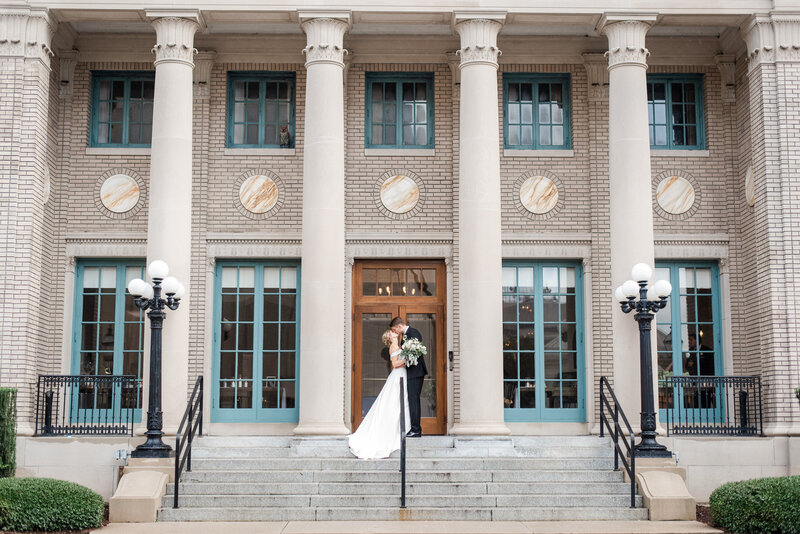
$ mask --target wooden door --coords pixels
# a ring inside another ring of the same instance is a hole
[[[421,424],[424,434],[444,434],[446,430],[446,392],[445,329],[446,275],[443,262],[429,261],[365,261],[354,264],[354,277],[352,423],[355,431],[380,391],[391,368],[388,362],[388,353],[381,341],[382,333],[387,329],[392,318],[396,316],[403,317],[409,325],[419,329],[429,353],[425,357],[428,374],[425,379],[421,396]]]

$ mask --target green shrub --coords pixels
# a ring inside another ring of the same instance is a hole
[[[0,388],[0,478],[5,477],[14,477],[16,466],[16,389],[8,388]]]
[[[795,534],[800,532],[800,476],[755,479],[728,483],[716,489],[710,496],[711,515],[715,525],[739,534]]]
[[[0,529],[20,531],[55,531],[89,529],[101,526],[104,515],[104,501],[100,495],[81,485],[66,481],[43,478],[0,478],[0,502],[6,509],[4,517],[0,514]]]

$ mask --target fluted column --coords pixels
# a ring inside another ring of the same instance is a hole
[[[654,240],[651,193],[651,175],[646,76],[648,51],[645,47],[645,36],[655,19],[655,15],[632,18],[623,16],[605,15],[601,28],[609,43],[608,59],[609,81],[609,117],[608,140],[610,196],[610,234],[611,284],[615,287],[631,277],[631,268],[638,262],[654,265]],[[640,411],[639,341],[638,326],[632,317],[623,313],[610,293],[602,300],[612,311],[614,386],[618,399],[632,421],[639,419],[634,414]]]
[[[306,85],[303,190],[300,361],[299,390],[299,423],[294,432],[298,434],[322,435],[349,433],[344,423],[345,257],[344,158],[344,106],[343,83],[344,56],[343,39],[349,23],[349,15],[345,13],[320,16],[300,13],[302,28],[307,36],[307,45],[303,51],[306,57]]]
[[[201,23],[198,14],[187,13],[162,15],[158,12],[147,12],[156,31],[155,58],[155,85],[150,170],[147,255],[147,264],[159,258],[169,265],[171,275],[179,279],[187,288],[187,293],[178,311],[168,312],[164,323],[162,353],[162,404],[165,434],[174,434],[187,404],[188,353],[190,306],[198,296],[192,293],[190,271],[192,232],[192,166],[193,76],[194,36]]]
[[[460,302],[459,333],[460,343],[460,418],[451,430],[452,434],[510,434],[509,428],[504,424],[502,358],[502,284],[501,203],[497,76],[499,51],[496,40],[505,17],[481,15],[457,16],[455,28],[461,38],[459,67],[461,78],[459,160],[459,270],[458,291]]]

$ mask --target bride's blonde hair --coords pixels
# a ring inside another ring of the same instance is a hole
[[[384,344],[388,347],[391,345],[391,337],[392,331],[391,329],[387,329],[383,334],[382,336],[382,340]]]

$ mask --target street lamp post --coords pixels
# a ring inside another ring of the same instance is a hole
[[[169,270],[165,261],[155,260],[148,267],[148,275],[153,281],[152,286],[140,278],[132,280],[128,285],[129,292],[136,297],[135,305],[142,310],[150,310],[147,314],[150,319],[151,337],[149,373],[149,386],[146,441],[130,453],[132,458],[168,458],[174,455],[173,449],[162,441],[163,426],[161,403],[162,347],[162,336],[163,322],[166,316],[164,308],[176,310],[185,291],[183,284],[173,277],[168,276]],[[163,291],[166,299],[161,297]]]
[[[667,448],[656,441],[656,423],[651,342],[651,324],[656,312],[666,306],[668,298],[672,290],[671,284],[665,280],[656,281],[650,289],[646,288],[653,270],[647,264],[639,263],[632,268],[633,280],[629,280],[615,290],[615,297],[619,302],[624,313],[636,312],[634,317],[639,326],[640,354],[641,406],[641,440],[635,447],[636,458],[669,458],[672,454]],[[656,300],[648,300],[648,292],[652,292]]]

